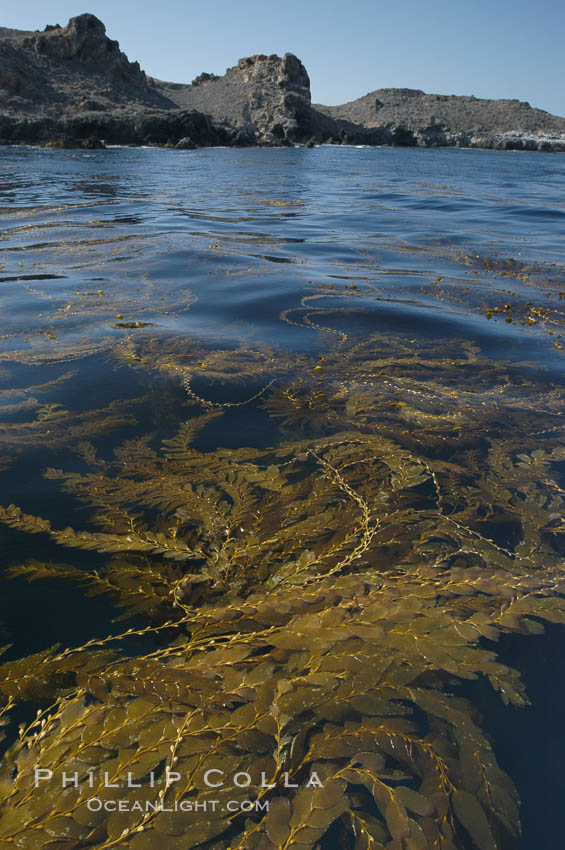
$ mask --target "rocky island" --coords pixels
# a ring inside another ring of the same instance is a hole
[[[410,89],[379,89],[342,106],[312,105],[308,73],[296,55],[257,55],[241,59],[222,76],[202,72],[191,84],[179,84],[152,79],[120,50],[118,42],[107,37],[104,24],[91,13],[72,18],[66,26],[48,26],[41,32],[0,28],[0,144],[39,144],[53,146],[101,147],[106,144],[159,145],[184,149],[202,146],[225,145],[313,145],[321,143],[418,146],[449,146],[520,150],[565,151],[565,120],[517,100],[489,100],[472,97],[437,95]]]

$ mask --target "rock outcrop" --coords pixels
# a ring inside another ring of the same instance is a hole
[[[303,135],[302,127],[309,113],[311,99],[309,78],[305,68],[295,55],[288,53],[281,58],[276,55],[257,55],[241,59],[236,66],[228,69],[223,77],[203,73],[189,86],[179,86],[154,80],[153,84],[160,93],[179,107],[197,110],[210,115],[215,122],[240,128],[248,138],[258,144],[278,144],[298,141]]]
[[[40,33],[0,28],[0,143],[25,143],[95,147],[104,143],[165,145],[185,149],[206,145],[274,145],[330,143],[379,144],[422,146],[456,146],[565,151],[565,120],[515,100],[482,100],[472,97],[429,95],[415,89],[380,89],[350,103],[333,107],[311,104],[309,74],[295,55],[257,55],[241,59],[222,76],[203,72],[188,85],[165,82],[147,76],[137,62],[130,62],[117,43],[106,35],[105,25],[91,13],[72,18],[66,26],[48,26]]]

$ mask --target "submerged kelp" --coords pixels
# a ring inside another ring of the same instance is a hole
[[[562,399],[537,370],[489,361],[473,346],[458,340],[428,343],[390,335],[351,341],[340,331],[339,343],[312,357],[249,347],[210,351],[185,340],[130,339],[112,351],[112,360],[158,380],[165,374],[193,411],[173,436],[129,438],[110,455],[82,439],[73,448],[90,470],[46,469],[45,474],[91,510],[89,523],[83,529],[63,528],[11,505],[1,509],[0,519],[20,531],[47,536],[65,548],[110,553],[104,570],[69,563],[26,561],[11,568],[16,577],[69,579],[113,600],[136,624],[119,635],[101,636],[80,647],[56,648],[0,666],[3,720],[24,700],[42,704],[35,719],[22,725],[6,752],[0,786],[3,802],[0,837],[7,847],[67,849],[87,847],[173,848],[332,848],[410,850],[417,848],[503,850],[519,836],[518,795],[510,778],[499,767],[475,706],[456,692],[458,683],[484,675],[506,703],[528,702],[517,672],[498,661],[493,642],[502,633],[539,634],[543,621],[565,622],[565,582],[562,576],[563,493],[555,474],[565,455],[561,425]],[[280,438],[266,447],[223,448],[205,442],[219,420],[228,434],[233,407],[248,401],[280,425]]]

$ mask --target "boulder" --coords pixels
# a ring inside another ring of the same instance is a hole
[[[185,136],[178,141],[175,145],[175,148],[181,150],[191,150],[196,148],[196,144],[194,142],[189,136]]]

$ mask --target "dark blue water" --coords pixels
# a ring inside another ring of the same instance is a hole
[[[9,427],[40,410],[56,419],[58,409],[86,411],[145,393],[141,427],[133,418],[118,427],[119,439],[150,431],[167,437],[181,418],[187,395],[162,368],[157,379],[126,369],[138,339],[165,345],[169,339],[197,340],[205,349],[245,347],[300,356],[317,352],[322,344],[313,322],[353,339],[380,332],[418,341],[456,339],[471,345],[485,357],[557,387],[563,378],[563,299],[565,291],[565,158],[559,155],[458,150],[325,147],[314,149],[215,149],[183,152],[151,149],[111,149],[95,152],[5,148],[0,150],[0,219],[2,226],[0,265],[0,421]],[[497,742],[500,762],[515,780],[525,802],[523,850],[561,846],[559,807],[565,751],[562,719],[564,637],[556,626],[547,637],[511,638],[504,644],[503,659],[522,669],[536,707],[519,712],[499,705],[487,690],[475,693]],[[56,641],[77,643],[115,627],[112,609],[103,601],[84,598],[78,589],[25,584],[22,580],[5,582],[0,624],[15,656],[42,649]],[[0,429],[2,504],[23,504],[28,511],[57,518],[79,517],[77,506],[39,475],[45,465],[81,468],[61,444],[47,449],[31,428],[20,446]],[[257,408],[253,417],[233,413],[229,432],[214,434],[220,445],[268,445],[272,436],[266,416]],[[261,389],[270,373],[265,370],[260,379],[222,390],[197,377],[192,388],[235,403]],[[23,533],[1,528],[5,565],[16,562],[27,545]],[[538,822],[536,815],[550,796],[557,807]],[[60,558],[42,545],[25,557]],[[117,350],[122,352],[122,369],[108,358]],[[26,388],[60,380],[35,394]]]
[[[374,291],[363,300],[364,322],[373,329],[415,328],[431,336],[464,335],[495,356],[536,359],[560,368],[562,360],[548,338],[549,330],[559,331],[559,292],[565,248],[565,161],[559,156],[504,152],[326,147],[315,149],[254,150],[218,149],[184,152],[149,149],[112,149],[95,153],[5,148],[0,155],[3,249],[1,267],[4,332],[0,353],[28,347],[47,356],[55,344],[37,339],[37,330],[52,330],[61,346],[84,344],[85,335],[103,345],[124,335],[110,326],[117,312],[127,321],[153,322],[155,334],[173,331],[196,335],[211,342],[241,339],[250,334],[292,348],[307,348],[311,337],[280,320],[280,311],[330,283],[340,292],[353,281]],[[527,327],[497,318],[485,322],[485,310],[514,300],[521,320],[534,287],[537,303],[551,312],[547,319]],[[500,275],[510,269],[512,279]]]

